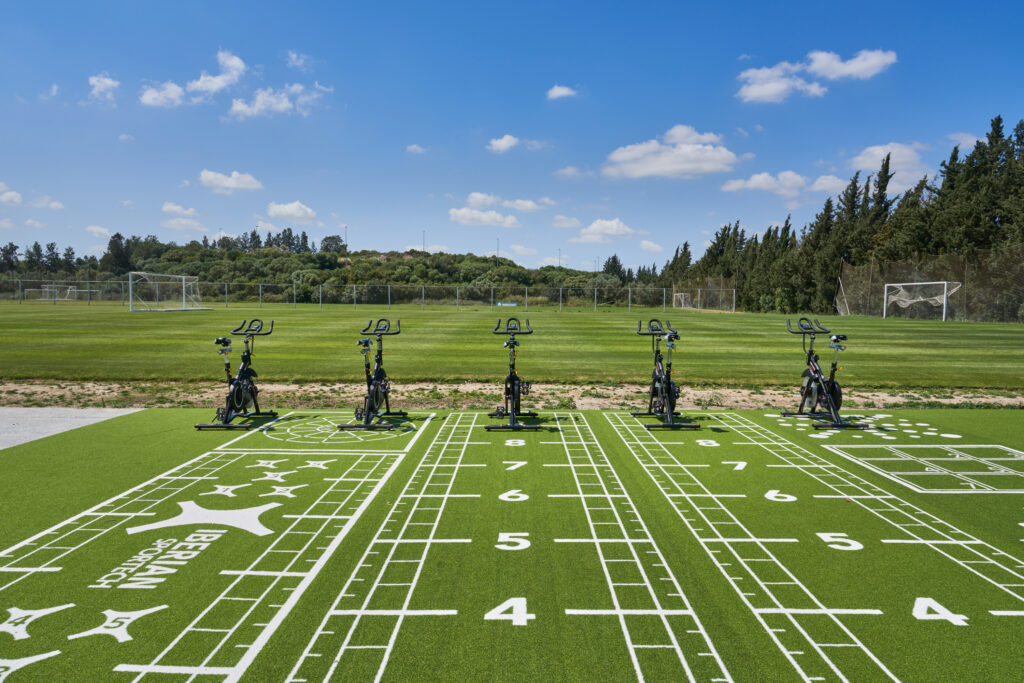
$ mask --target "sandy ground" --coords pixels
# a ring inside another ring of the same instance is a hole
[[[23,443],[140,410],[140,408],[114,408],[0,407],[0,450]]]
[[[109,407],[118,408],[172,407],[216,407],[224,400],[225,384],[212,382],[178,383],[135,382],[123,383],[22,381],[0,383],[0,406]],[[898,393],[855,389],[844,391],[844,408],[965,407],[970,406],[1024,408],[1024,395],[1019,393],[942,389],[916,389]],[[639,408],[646,403],[647,385],[623,384],[609,385],[536,384],[524,403],[542,409],[560,408],[601,409]],[[501,385],[487,383],[432,384],[394,385],[392,397],[399,408],[416,409],[438,408],[491,409],[501,401]],[[263,409],[279,409],[354,407],[360,402],[366,385],[350,383],[265,384],[261,386],[260,402]],[[758,390],[722,387],[703,387],[682,385],[679,406],[683,411],[710,408],[794,408],[798,399],[795,387],[781,387]]]

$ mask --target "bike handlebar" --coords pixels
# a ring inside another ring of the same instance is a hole
[[[644,336],[666,336],[669,334],[675,335],[678,339],[678,332],[673,328],[668,320],[666,320],[663,327],[660,319],[650,319],[647,324],[647,332],[643,331],[643,321],[638,321],[638,325],[637,334]]]
[[[506,319],[505,330],[500,330],[501,323],[501,319],[499,318],[493,331],[493,334],[506,334],[512,336],[517,334],[526,335],[534,333],[527,318],[525,321],[525,327],[526,331],[523,331],[520,322],[516,317]]]
[[[249,321],[243,320],[239,326],[230,332],[230,334],[239,335],[245,335],[246,337],[259,336],[267,336],[272,333],[275,321],[271,320],[269,329],[265,332],[262,331],[264,322],[260,319],[253,319]]]
[[[377,319],[376,327],[371,319],[365,329],[361,330],[360,334],[373,334],[379,336],[400,334],[400,320],[396,320],[396,331],[390,331],[390,320],[386,318]]]
[[[802,317],[798,319],[798,331],[792,328],[790,319],[787,319],[787,328],[791,334],[814,335],[818,333],[830,334],[831,330],[822,326],[818,320],[814,319],[812,324],[811,320],[806,317]]]

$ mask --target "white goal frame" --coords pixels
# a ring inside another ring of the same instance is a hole
[[[883,319],[887,318],[888,305],[894,301],[890,301],[889,288],[900,288],[908,286],[923,285],[943,285],[942,304],[942,320],[946,321],[947,319],[949,296],[961,288],[962,283],[954,281],[934,281],[930,282],[888,283],[884,284],[883,299]],[[925,301],[929,299],[936,299],[939,297],[926,297],[916,301]],[[905,309],[909,304],[901,306]]]
[[[736,288],[692,288],[681,291],[674,291],[672,301],[674,309],[684,309],[695,310],[699,312],[704,308],[710,310],[729,311],[730,307],[709,309],[701,304],[708,300],[707,294],[713,292],[731,292],[731,312],[735,313],[736,299]],[[694,307],[694,299],[693,295],[694,289],[696,292],[696,304]]]
[[[198,276],[161,274],[138,271],[131,271],[129,275],[129,286],[128,295],[130,311],[166,312],[171,311],[202,310],[213,310],[209,307],[204,307],[200,297]],[[168,306],[161,306],[159,293],[162,285],[165,289],[174,286],[174,298],[164,299],[175,302],[180,305]],[[156,296],[154,301],[150,302],[140,296],[143,284],[156,284]],[[148,278],[160,278],[168,281],[158,282],[146,281]],[[178,297],[180,286],[180,300]]]

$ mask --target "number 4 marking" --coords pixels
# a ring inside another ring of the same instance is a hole
[[[505,467],[507,471],[511,471],[519,468],[527,464],[527,461],[503,461],[503,464],[510,465],[509,467]]]
[[[732,470],[736,471],[743,470],[746,466],[748,462],[742,461],[723,461],[722,464],[735,465]]]
[[[525,597],[515,597],[507,600],[485,614],[484,620],[510,620],[514,626],[524,626],[528,625],[528,621],[537,618],[535,614],[528,613],[527,608],[527,601]]]
[[[914,617],[920,620],[945,620],[957,626],[967,626],[968,617],[964,615],[954,613],[940,604],[935,599],[923,597],[921,598],[916,598],[912,613]]]

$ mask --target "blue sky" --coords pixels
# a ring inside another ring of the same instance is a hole
[[[857,169],[875,170],[883,153],[892,152],[898,190],[935,171],[957,141],[970,145],[999,113],[1011,128],[1024,114],[1020,72],[1024,50],[1016,30],[1024,16],[1020,4],[854,3],[322,3],[32,3],[5,3],[0,24],[0,242],[56,241],[81,253],[100,253],[113,231],[178,241],[290,226],[315,238],[347,232],[352,249],[402,249],[426,242],[431,249],[492,254],[499,239],[502,253],[529,267],[557,261],[585,269],[615,252],[628,265],[663,263],[677,245],[689,241],[698,255],[714,229],[737,220],[751,233],[791,217],[801,227]]]

